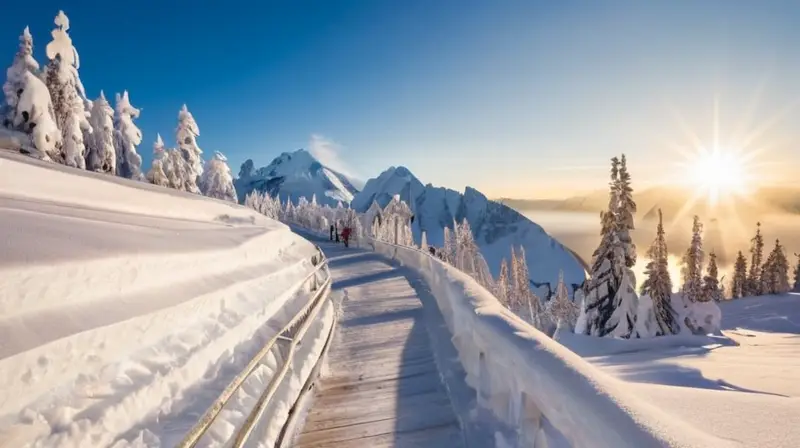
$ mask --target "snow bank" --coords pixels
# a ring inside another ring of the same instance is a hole
[[[736,446],[726,441],[710,436],[638,399],[627,392],[623,383],[604,374],[575,354],[524,322],[500,305],[494,297],[465,274],[420,251],[375,241],[371,243],[376,251],[418,272],[428,283],[450,330],[461,361],[467,373],[467,382],[478,391],[479,404],[492,410],[499,419],[519,429],[519,446],[537,445],[542,442],[558,443],[563,440],[576,447],[639,447],[662,446],[700,447]]]

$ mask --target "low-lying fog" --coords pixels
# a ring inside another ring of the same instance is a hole
[[[738,250],[742,251],[749,263],[750,239],[755,235],[756,222],[761,221],[765,244],[764,253],[765,258],[774,246],[776,237],[780,239],[791,267],[796,264],[795,252],[800,252],[800,216],[786,213],[759,216],[722,219],[712,222],[704,222],[704,248],[707,254],[713,249],[717,253],[720,272],[720,277],[725,276],[724,283],[727,289],[730,281],[730,271]],[[544,228],[547,232],[572,249],[588,262],[599,241],[600,222],[599,215],[585,212],[570,212],[543,210],[520,210],[524,215]],[[680,259],[689,245],[692,224],[690,215],[675,222],[665,221],[668,248],[671,254],[670,261],[671,273],[676,289],[679,285]],[[637,246],[638,260],[634,270],[639,284],[643,279],[643,273],[646,262],[645,253],[655,236],[657,221],[644,221],[637,216],[635,230],[632,235],[634,242]]]

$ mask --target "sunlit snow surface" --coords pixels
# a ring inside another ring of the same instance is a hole
[[[242,207],[100,174],[84,172],[0,151],[0,312],[0,446],[82,447],[95,446],[173,446],[258,348],[287,318],[287,311],[298,305],[294,288],[312,269],[309,259],[315,250],[311,244],[291,233],[288,228]]]
[[[632,392],[661,408],[716,436],[741,442],[743,446],[776,447],[800,447],[800,361],[800,294],[787,295],[753,297],[721,303],[723,337],[674,336],[635,341],[617,341],[572,335],[560,340],[602,370],[626,382]]]

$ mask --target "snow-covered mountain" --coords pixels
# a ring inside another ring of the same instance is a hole
[[[509,207],[491,200],[475,189],[467,187],[463,193],[429,184],[423,185],[406,167],[391,167],[376,178],[368,180],[362,191],[356,195],[350,206],[363,213],[376,200],[383,208],[395,194],[408,203],[415,214],[413,229],[415,240],[419,242],[423,229],[427,235],[427,241],[432,245],[443,246],[443,227],[452,227],[454,219],[460,222],[466,217],[475,235],[475,239],[495,276],[499,273],[502,258],[510,259],[511,246],[524,246],[532,282],[537,283],[550,283],[553,287],[557,283],[559,271],[563,269],[566,283],[579,284],[584,280],[585,274],[582,262],[571,251],[549,235],[538,225]],[[540,292],[547,292],[546,286]]]
[[[291,153],[285,152],[273,160],[268,166],[256,169],[252,160],[248,159],[242,166],[238,177],[234,182],[240,204],[243,203],[246,195],[255,190],[262,192],[267,192],[272,196],[278,195],[284,203],[288,196],[295,203],[304,195],[309,201],[315,194],[318,203],[336,206],[337,202],[350,203],[358,191],[347,177],[323,165],[310,153],[302,148]]]

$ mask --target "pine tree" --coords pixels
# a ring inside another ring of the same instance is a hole
[[[718,269],[716,261],[716,253],[712,250],[709,255],[709,261],[706,275],[703,279],[703,290],[699,300],[704,302],[713,300],[713,301],[718,302],[723,299],[723,295],[718,277]]]
[[[763,250],[764,244],[760,229],[761,229],[761,225],[758,221],[756,234],[751,241],[751,247],[750,251],[751,255],[750,268],[744,293],[747,296],[754,296],[762,294],[762,290],[761,271],[763,259]]]
[[[429,245],[428,247],[426,232],[422,231],[421,237],[420,248],[421,251],[428,252],[429,250]]]
[[[28,78],[26,74],[37,74],[39,70],[39,65],[33,56],[33,40],[28,27],[25,28],[19,38],[19,47],[11,66],[7,70],[7,77],[3,87],[3,92],[5,100],[5,106],[3,107],[2,122],[5,127],[10,128],[14,128],[14,124],[17,113],[22,113],[17,108],[20,98],[26,87]]]
[[[73,47],[71,39],[68,33],[69,27],[69,20],[62,10],[55,19],[56,28],[51,32],[53,39],[47,46],[47,55],[50,60],[45,70],[45,81],[51,96],[56,123],[61,132],[61,149],[54,161],[85,170],[85,146],[84,135],[92,132],[85,107],[83,87],[78,75],[79,62],[77,50]]]
[[[552,317],[552,321],[556,324],[557,329],[565,328],[571,330],[574,326],[577,320],[579,311],[578,305],[569,299],[568,291],[563,279],[563,271],[559,271],[559,279],[554,297],[549,301],[547,306],[548,314]]]
[[[731,286],[731,298],[736,299],[743,297],[746,293],[747,289],[747,263],[743,253],[739,250],[734,266],[734,271]]]
[[[527,314],[529,322],[537,328],[543,331],[546,325],[543,306],[539,297],[531,291],[529,274],[524,247],[520,246],[516,253],[512,252],[512,261],[511,284],[512,294],[515,300],[516,309],[512,308],[514,312],[521,316]]]
[[[626,213],[631,210],[629,205],[625,206],[627,211],[622,210],[620,199],[621,186],[620,181],[620,161],[615,156],[611,161],[611,180],[609,186],[609,209],[601,214],[601,241],[593,256],[590,280],[586,283],[584,303],[585,308],[581,321],[585,318],[586,328],[578,328],[575,332],[599,336],[630,337],[633,331],[638,305],[638,298],[635,291],[635,276],[627,265],[629,258],[629,247],[619,237],[626,238],[624,232],[620,235],[620,230],[628,227]],[[621,215],[625,219],[617,219]]]
[[[495,296],[501,304],[508,308],[509,306],[509,272],[508,263],[504,257],[501,262],[501,267],[495,286],[494,294]]]
[[[788,275],[789,267],[782,245],[779,240],[776,239],[775,247],[771,252],[762,270],[762,294],[784,294],[790,290]]]
[[[671,302],[672,290],[672,284],[668,266],[668,252],[663,224],[662,210],[658,209],[659,219],[656,238],[649,249],[647,255],[649,259],[645,273],[646,277],[641,288],[641,295],[649,295],[653,303],[653,317],[658,326],[657,336],[673,334],[678,334],[679,328],[676,318],[676,314]]]
[[[110,174],[115,174],[116,168],[116,151],[114,145],[114,111],[106,99],[102,90],[99,98],[92,102],[91,123],[93,132],[87,142],[86,165],[86,169],[88,170]]]
[[[158,135],[153,147],[153,159],[150,171],[147,174],[147,179],[150,183],[161,186],[168,187],[170,186],[170,181],[164,169],[164,163],[168,158],[169,156],[165,149],[165,146],[159,133]],[[249,201],[253,202],[256,197],[252,197]]]
[[[631,186],[631,177],[627,169],[626,156],[622,154],[619,166],[619,178],[617,184],[617,193],[616,193],[618,204],[616,215],[616,226],[620,241],[623,244],[625,256],[625,263],[626,267],[631,268],[635,265],[637,256],[635,244],[633,243],[629,232],[635,229],[634,222],[634,215],[637,209],[636,204],[632,196],[633,190]]]
[[[800,291],[800,254],[794,253],[797,258],[797,262],[795,266],[794,273],[793,291]]]
[[[117,175],[126,178],[139,181],[145,180],[141,170],[142,158],[137,152],[136,148],[142,141],[142,134],[139,128],[134,124],[133,119],[138,118],[140,114],[140,110],[134,107],[130,102],[128,92],[124,91],[121,95],[117,93],[115,108],[115,144],[117,164]]]
[[[196,138],[199,136],[199,129],[195,120],[185,104],[184,104],[178,116],[178,126],[176,130],[176,136],[179,150],[185,162],[186,177],[184,179],[184,189],[189,192],[196,193],[200,193],[197,183],[203,172],[202,160],[201,157],[202,151],[197,144]]]
[[[237,197],[233,183],[233,179],[231,170],[227,163],[227,159],[221,152],[215,152],[212,158],[207,162],[200,180],[200,188],[205,196],[219,199],[236,203]],[[305,225],[310,228],[310,220],[308,215],[306,220]],[[304,210],[305,214],[309,215],[308,210]],[[307,201],[305,209],[309,208]]]
[[[690,245],[682,260],[682,265],[681,272],[683,281],[682,290],[685,296],[689,301],[694,302],[701,300],[702,292],[702,268],[704,256],[702,245],[702,225],[699,220],[699,216],[694,216],[692,232],[692,237]]]

